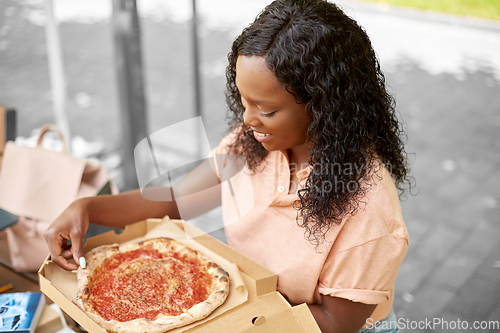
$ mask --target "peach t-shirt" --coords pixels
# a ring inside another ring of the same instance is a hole
[[[298,226],[296,220],[297,212],[292,206],[298,194],[289,194],[290,178],[289,160],[285,151],[271,151],[254,173],[245,167],[235,175],[239,168],[234,168],[234,164],[218,157],[217,171],[222,183],[222,197],[223,217],[227,239],[230,246],[278,275],[278,290],[292,303],[321,303],[320,294],[345,298],[353,301],[378,305],[371,317],[374,321],[384,319],[388,314],[392,306],[394,291],[393,283],[407,250],[409,239],[403,220],[397,192],[390,175],[385,167],[381,167],[371,182],[372,186],[362,201],[358,210],[339,225],[332,225],[326,237],[327,241],[316,247],[305,238],[305,229]],[[227,153],[227,136],[212,153],[222,156]],[[307,179],[309,167],[298,172],[298,179]]]

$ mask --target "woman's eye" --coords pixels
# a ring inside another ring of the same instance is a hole
[[[261,116],[265,117],[269,117],[273,115],[277,112],[277,111],[278,110],[266,113],[261,113]]]

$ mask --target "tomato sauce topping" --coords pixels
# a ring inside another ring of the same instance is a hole
[[[93,305],[94,309],[106,320],[115,320],[123,322],[139,318],[154,320],[161,314],[176,316],[208,298],[211,284],[211,278],[207,271],[206,265],[202,265],[196,261],[178,253],[164,254],[153,248],[142,248],[135,250],[117,254],[106,259],[89,278],[89,300]]]

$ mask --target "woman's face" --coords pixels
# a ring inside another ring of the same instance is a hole
[[[261,142],[265,149],[269,151],[290,149],[306,145],[306,131],[310,122],[305,110],[305,104],[297,104],[295,96],[288,92],[267,66],[264,57],[258,56],[239,56],[236,65],[236,84],[240,93],[242,103],[245,109],[243,117],[244,123],[251,128],[257,141]]]

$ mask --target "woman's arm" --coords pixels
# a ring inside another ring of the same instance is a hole
[[[84,236],[90,223],[115,228],[123,228],[127,225],[148,218],[160,218],[167,215],[172,218],[181,219],[186,219],[194,217],[206,212],[220,205],[220,187],[216,186],[218,181],[210,160],[206,160],[172,188],[159,188],[155,190],[173,192],[173,201],[154,201],[145,199],[142,195],[140,189],[115,195],[105,195],[79,199],[70,204],[52,223],[46,231],[45,234],[52,260],[63,268],[69,270],[75,270],[77,266],[68,262],[69,258],[73,257],[76,262],[83,256],[83,246]],[[209,188],[210,195],[200,195],[199,193]],[[181,214],[178,207],[178,202],[182,202],[182,207]],[[71,240],[71,246],[66,245]]]
[[[167,215],[175,219],[190,219],[207,212],[221,205],[221,198],[219,180],[214,170],[212,159],[207,159],[172,187],[155,187],[143,189],[149,193],[144,198],[139,189],[117,195],[98,196],[83,199],[87,202],[90,223],[116,228],[123,228],[127,225],[148,218],[161,218]],[[170,197],[170,201],[166,201],[165,197]],[[163,194],[169,192],[168,196]],[[157,191],[158,195],[153,194]]]
[[[355,333],[359,331],[376,308],[377,304],[366,304],[352,301],[342,298],[325,295],[322,295],[322,305],[316,304],[308,305],[310,310],[323,333],[337,332],[348,333]]]

